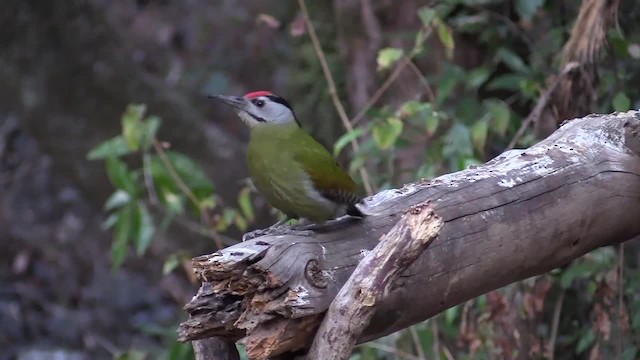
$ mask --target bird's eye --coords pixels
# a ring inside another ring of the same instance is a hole
[[[263,107],[265,103],[263,100],[256,100],[255,102],[254,100],[254,105],[256,105],[258,107]]]

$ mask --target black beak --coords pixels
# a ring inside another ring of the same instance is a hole
[[[218,100],[230,106],[243,111],[246,106],[246,100],[242,97],[231,96],[219,95],[210,95],[207,97]]]

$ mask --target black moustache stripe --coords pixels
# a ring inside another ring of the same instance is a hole
[[[267,122],[266,119],[263,118],[253,114],[249,112],[249,116],[250,114],[256,121],[261,122]]]

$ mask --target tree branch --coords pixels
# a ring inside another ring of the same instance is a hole
[[[342,288],[331,305],[318,331],[308,355],[308,360],[348,359],[357,340],[373,315],[377,304],[385,297],[394,281],[428,246],[437,235],[443,224],[442,218],[436,215],[428,203],[412,207],[392,229],[382,237],[379,244],[365,256],[349,279]]]
[[[193,347],[195,356],[195,360],[240,360],[240,357],[234,343],[223,339],[214,337],[200,340],[193,341]]]
[[[640,209],[640,113],[631,111],[606,115],[594,115],[568,122],[547,139],[528,149],[509,151],[481,166],[442,176],[430,181],[422,180],[399,189],[383,191],[366,200],[366,204],[376,215],[316,231],[313,237],[288,235],[260,237],[193,260],[194,271],[203,284],[198,293],[185,308],[192,316],[180,326],[179,334],[182,341],[218,336],[245,343],[249,359],[264,359],[308,347],[330,304],[368,251],[378,245],[378,239],[392,228],[409,207],[430,200],[434,210],[443,219],[444,224],[437,238],[392,285],[387,296],[375,307],[375,314],[357,342],[369,341],[429,318],[453,306],[510,283],[552,270],[596,248],[621,242],[640,234],[640,223],[636,220]]]

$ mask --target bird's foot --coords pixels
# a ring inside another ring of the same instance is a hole
[[[353,221],[356,221],[360,219],[359,217],[354,217],[350,215],[344,215],[344,216],[331,220],[322,223],[318,223],[300,224],[292,226],[292,229],[299,231],[311,231],[316,232],[324,230],[327,231],[333,229],[337,227],[344,226],[349,224]]]
[[[242,240],[243,241],[251,240],[252,239],[263,236],[275,236],[284,235],[307,236],[312,236],[314,232],[310,230],[306,229],[301,229],[293,228],[286,226],[278,226],[276,227],[271,227],[263,229],[258,229],[247,233],[243,235]]]

